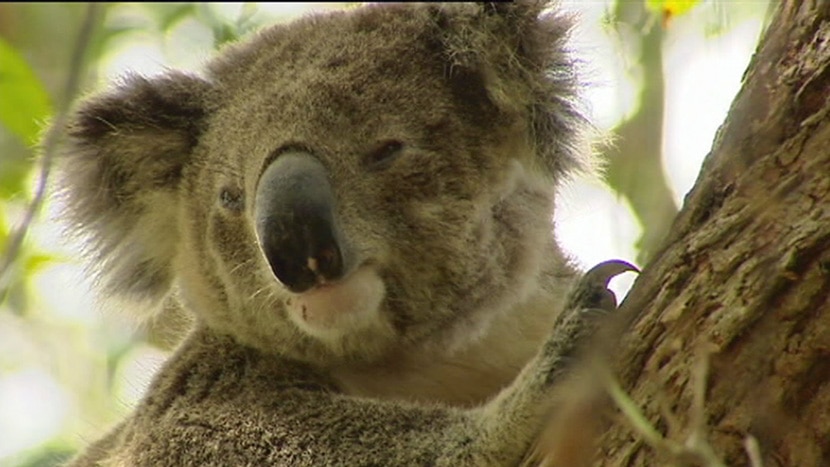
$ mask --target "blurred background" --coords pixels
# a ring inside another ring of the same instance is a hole
[[[286,21],[311,12],[353,7],[358,4],[240,3],[183,4],[109,3],[90,10],[87,4],[0,3],[0,466],[46,466],[59,464],[130,411],[169,352],[148,334],[147,330],[113,305],[97,299],[79,254],[79,246],[64,238],[55,201],[38,187],[49,166],[41,160],[38,145],[48,122],[74,98],[102,88],[128,71],[152,76],[171,67],[197,71],[216,48],[266,24]],[[695,178],[734,97],[769,14],[767,0],[578,0],[562,2],[563,7],[579,16],[573,43],[586,84],[586,108],[611,144],[598,145],[598,152],[608,159],[603,175],[574,180],[560,190],[556,232],[566,249],[585,267],[609,258],[625,258],[643,266],[658,246]],[[90,33],[83,56],[72,56],[82,31]],[[632,280],[624,276],[614,285],[622,295]]]

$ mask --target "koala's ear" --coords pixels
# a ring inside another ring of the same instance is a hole
[[[129,76],[113,90],[90,98],[80,104],[71,117],[58,161],[61,177],[60,185],[70,226],[88,241],[87,248],[107,292],[129,299],[148,299],[158,303],[169,291],[173,280],[172,263],[177,244],[178,187],[185,167],[202,132],[208,111],[210,84],[200,78],[179,73],[169,73],[155,78]]]
[[[529,124],[529,137],[543,166],[553,175],[569,174],[576,169],[584,169],[590,159],[583,144],[587,121],[579,108],[578,91],[580,84],[577,78],[576,66],[568,50],[567,43],[573,23],[572,18],[556,10],[556,2],[533,0],[518,0],[513,2],[481,3],[472,8],[462,8],[451,5],[442,10],[439,23],[444,32],[443,42],[452,78],[454,69],[477,73],[486,88],[486,94],[495,106],[505,112],[526,118]]]

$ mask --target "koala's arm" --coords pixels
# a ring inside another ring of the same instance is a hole
[[[597,310],[614,308],[613,296],[606,289],[607,278],[630,268],[620,263],[608,263],[586,274],[572,294],[568,310],[563,313],[551,338],[513,383],[487,404],[470,410],[375,400],[340,394],[325,376],[304,365],[276,358],[236,344],[231,338],[217,335],[205,328],[196,331],[164,368],[134,416],[74,460],[73,466],[108,465],[158,466],[163,465],[385,465],[505,466],[520,463],[548,416],[552,406],[550,388],[568,368],[573,353],[592,334],[597,322]]]
[[[249,349],[239,348],[222,338],[202,335],[193,337],[167,366],[134,416],[75,460],[72,466],[111,465],[158,466],[169,465],[281,465],[304,466],[329,465],[396,465],[499,466],[516,464],[527,450],[544,418],[548,381],[537,362],[494,401],[478,409],[466,410],[383,401],[340,394],[322,378],[318,378],[304,368],[291,368],[292,363],[271,361]],[[223,355],[222,359],[206,357],[206,353]],[[297,381],[304,372],[305,381]],[[273,373],[283,373],[271,380]]]

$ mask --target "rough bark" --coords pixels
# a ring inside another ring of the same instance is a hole
[[[712,448],[729,465],[750,465],[742,443],[748,434],[758,439],[766,466],[830,466],[830,1],[782,0],[744,78],[744,85],[719,133],[693,190],[689,193],[664,245],[638,279],[623,306],[623,312],[637,316],[627,330],[615,365],[624,387],[657,429],[669,438],[684,441],[693,418],[693,369],[703,347],[712,347],[704,415]],[[617,414],[600,441],[599,465],[616,466],[666,465],[666,461],[638,437]],[[664,404],[675,417],[665,416]]]

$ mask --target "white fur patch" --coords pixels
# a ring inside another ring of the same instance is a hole
[[[286,302],[289,317],[303,331],[324,341],[334,342],[353,332],[377,326],[380,322],[379,309],[385,294],[385,287],[382,280],[373,268],[364,266],[359,268],[344,279],[336,282],[320,285],[307,292],[291,296]]]

